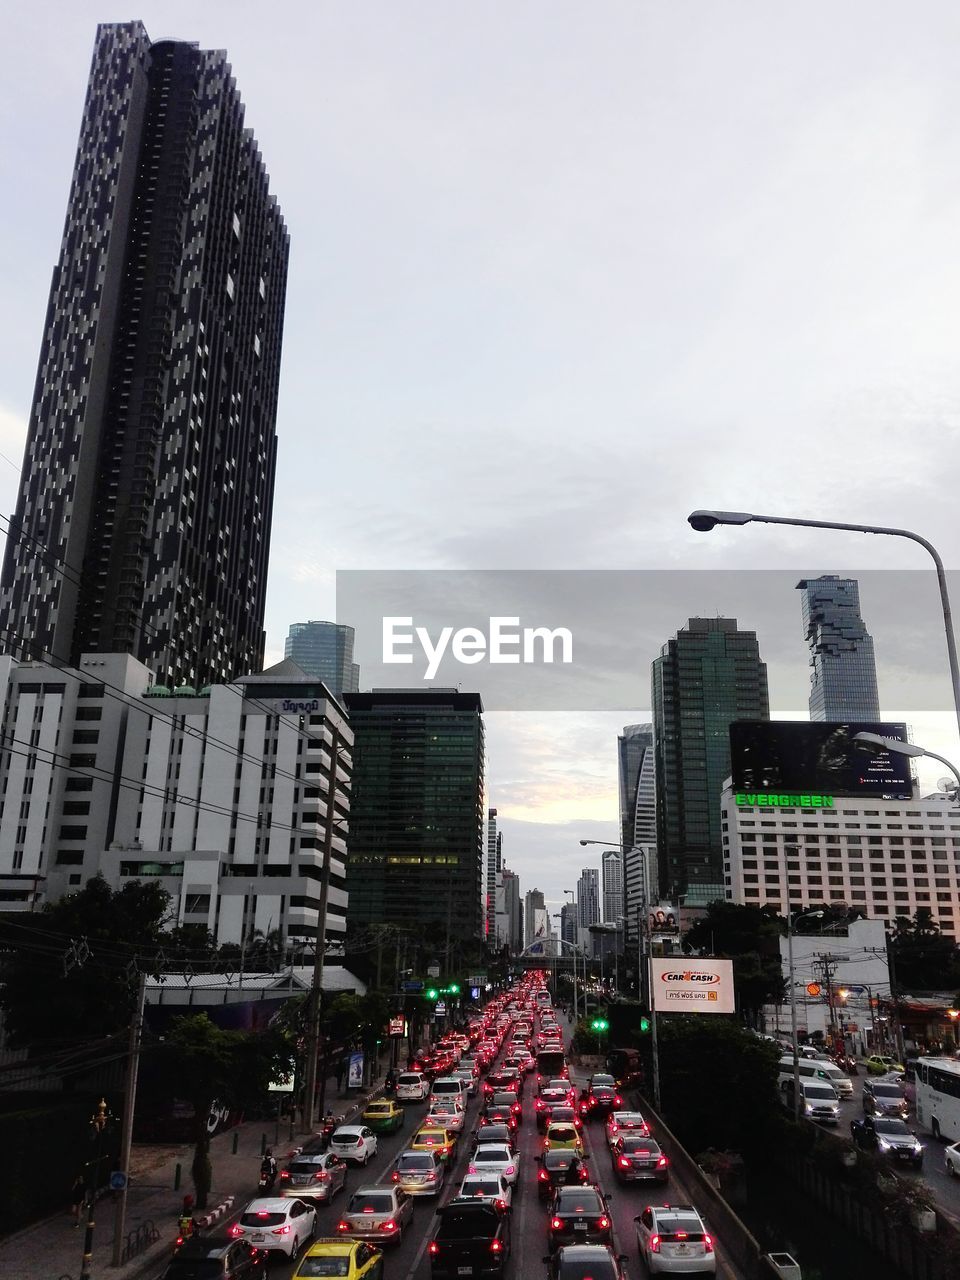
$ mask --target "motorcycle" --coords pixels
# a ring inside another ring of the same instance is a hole
[[[323,1151],[329,1146],[330,1139],[334,1131],[340,1123],[340,1118],[328,1113],[323,1119],[320,1131],[320,1137]]]
[[[276,1174],[261,1171],[259,1178],[258,1185],[259,1191],[264,1194],[268,1194],[273,1188],[276,1178]]]

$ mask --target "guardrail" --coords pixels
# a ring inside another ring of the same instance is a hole
[[[136,1257],[154,1243],[160,1239],[160,1233],[152,1220],[148,1219],[127,1233],[125,1244],[121,1252],[121,1266]],[[60,1280],[73,1280],[69,1277],[60,1277]]]

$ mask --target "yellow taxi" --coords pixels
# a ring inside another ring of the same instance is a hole
[[[368,1103],[361,1115],[360,1122],[366,1125],[375,1132],[387,1133],[396,1131],[403,1127],[405,1116],[404,1110],[393,1100],[379,1099]]]
[[[576,1151],[580,1156],[584,1156],[584,1148],[581,1133],[572,1121],[557,1121],[548,1124],[543,1144],[543,1150],[562,1150],[567,1149]]]
[[[424,1126],[416,1134],[408,1149],[419,1151],[437,1151],[441,1160],[445,1163],[449,1161],[455,1150],[458,1136],[455,1132],[439,1127]]]
[[[320,1239],[308,1248],[291,1280],[326,1280],[333,1277],[339,1280],[383,1280],[384,1268],[382,1251],[365,1242],[340,1239]]]

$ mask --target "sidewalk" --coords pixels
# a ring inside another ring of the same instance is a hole
[[[91,1275],[127,1280],[157,1280],[172,1254],[177,1218],[185,1194],[192,1192],[191,1168],[193,1146],[137,1145],[133,1147],[124,1237],[151,1223],[160,1237],[126,1264],[112,1268],[116,1205],[109,1193],[96,1203]],[[250,1121],[213,1137],[210,1149],[213,1178],[207,1213],[233,1195],[235,1211],[256,1194],[263,1145],[271,1146],[280,1161],[306,1138],[298,1130],[291,1142],[289,1121],[281,1122],[278,1133],[276,1120]],[[76,1280],[80,1273],[85,1234],[85,1219],[76,1229],[67,1209],[0,1241],[0,1275],[5,1280]],[[382,1091],[382,1076],[367,1090],[356,1090],[348,1097],[338,1094],[335,1078],[327,1081],[327,1105],[337,1114],[352,1119],[369,1099]],[[182,1169],[180,1190],[174,1190],[176,1164]]]

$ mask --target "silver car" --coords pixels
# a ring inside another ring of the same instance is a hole
[[[333,1152],[322,1153],[300,1154],[292,1158],[282,1169],[279,1176],[279,1189],[281,1196],[328,1203],[336,1193],[346,1186],[347,1163]]]
[[[638,1250],[649,1274],[716,1273],[715,1243],[695,1208],[689,1205],[648,1206],[635,1220]]]
[[[398,1158],[391,1176],[392,1181],[410,1197],[438,1196],[443,1188],[446,1168],[435,1151],[403,1151]]]
[[[375,1185],[361,1188],[354,1192],[337,1226],[337,1234],[342,1238],[355,1238],[373,1241],[380,1245],[399,1244],[405,1229],[413,1220],[413,1201],[402,1188],[396,1185],[384,1187]]]

